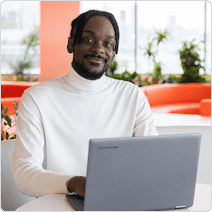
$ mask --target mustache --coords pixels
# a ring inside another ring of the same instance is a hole
[[[108,59],[107,58],[103,58],[102,56],[95,54],[93,55],[85,55],[84,58],[86,58],[91,57],[101,59],[106,63],[108,62]]]

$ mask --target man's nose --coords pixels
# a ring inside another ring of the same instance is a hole
[[[91,51],[96,53],[97,54],[101,55],[105,54],[105,50],[104,46],[100,43],[96,43],[92,45],[91,50]]]

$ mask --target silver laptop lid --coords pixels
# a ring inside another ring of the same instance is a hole
[[[179,135],[167,135],[140,137],[112,138],[96,139],[91,139],[89,143],[89,150],[87,174],[85,197],[84,210],[102,211],[121,211],[158,210],[170,209],[184,207],[191,207],[193,203],[199,156],[201,136],[200,134],[181,134]]]

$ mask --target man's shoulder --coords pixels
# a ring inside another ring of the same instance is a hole
[[[33,86],[26,90],[28,92],[34,95],[48,92],[49,91],[53,92],[56,89],[60,87],[64,84],[64,76],[61,76],[44,82],[40,82],[37,84]]]
[[[120,80],[118,79],[110,78],[110,87],[113,88],[114,91],[116,91],[121,94],[122,93],[124,93],[126,95],[132,96],[130,95],[136,96],[143,99],[144,97],[145,99],[145,94],[143,92],[141,88],[129,81]]]
[[[139,87],[131,82],[130,81],[126,81],[118,79],[110,78],[110,86],[112,86],[116,87],[120,89],[136,90],[139,90]]]
[[[122,80],[109,77],[107,77],[110,81],[111,84],[114,85],[128,86],[132,86],[130,85],[134,86],[134,84],[128,81],[126,81]]]

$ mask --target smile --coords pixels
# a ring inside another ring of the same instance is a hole
[[[101,62],[107,63],[107,59],[103,58],[102,56],[96,55],[85,55],[84,59],[85,57],[85,59],[89,59],[89,61],[98,62],[102,63]]]
[[[101,63],[105,61],[104,60],[94,57],[88,57],[86,58],[90,60],[89,61],[97,63]]]

